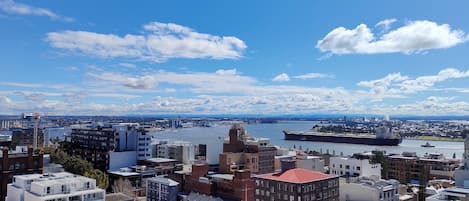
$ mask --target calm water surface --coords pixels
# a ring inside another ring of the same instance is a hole
[[[423,155],[426,153],[441,153],[450,159],[455,153],[457,158],[462,158],[464,146],[463,142],[453,142],[433,141],[429,142],[436,147],[432,148],[425,148],[420,146],[428,141],[414,140],[405,140],[398,146],[383,146],[361,145],[320,142],[296,141],[287,141],[283,139],[283,130],[308,130],[316,123],[312,121],[283,121],[275,124],[244,124],[244,126],[251,135],[257,137],[265,137],[271,139],[271,144],[287,148],[293,147],[312,150],[332,153],[350,155],[354,153],[375,150],[383,150],[389,153],[401,153],[405,151],[417,152],[418,155]],[[218,162],[218,155],[222,150],[223,138],[228,135],[228,131],[231,126],[224,125],[205,128],[198,127],[164,131],[155,133],[156,138],[165,139],[171,139],[189,141],[196,143],[202,143],[207,145],[208,162],[213,164]]]

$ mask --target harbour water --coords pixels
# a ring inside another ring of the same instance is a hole
[[[402,143],[398,146],[378,146],[334,143],[322,142],[294,141],[287,141],[283,139],[283,130],[307,130],[314,126],[315,122],[309,121],[283,121],[278,123],[268,124],[243,124],[250,135],[257,137],[265,137],[271,139],[271,144],[287,148],[291,148],[295,147],[298,149],[320,151],[338,154],[349,155],[360,152],[376,150],[382,150],[388,153],[416,152],[420,157],[427,153],[442,153],[448,158],[452,158],[454,153],[460,160],[464,151],[464,146],[463,142],[430,141],[430,143],[436,147],[420,147],[428,141],[416,140],[410,140],[404,139]],[[170,130],[154,133],[155,137],[161,139],[170,139],[188,141],[195,143],[200,143],[207,144],[207,159],[210,164],[218,163],[218,154],[222,152],[223,139],[228,135],[229,125],[222,125],[211,127],[199,127]]]

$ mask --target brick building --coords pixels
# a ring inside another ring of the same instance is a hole
[[[231,200],[255,201],[253,195],[254,189],[254,184],[249,171],[245,170],[236,170],[233,174],[213,173],[209,172],[209,166],[205,164],[194,164],[189,172],[179,171],[169,177],[181,184],[182,191],[187,192],[195,192],[207,195],[212,195]]]
[[[12,182],[13,176],[17,175],[37,173],[41,174],[43,165],[43,154],[34,154],[32,148],[25,150],[21,150],[17,147],[17,151],[10,151],[7,149],[3,149],[0,156],[1,160],[0,167],[0,201],[4,201],[7,193],[7,184]]]
[[[235,123],[229,131],[229,137],[225,139],[223,146],[223,153],[221,153],[219,158],[220,168],[220,172],[225,173],[231,173],[237,170],[248,170],[255,174],[269,173],[274,172],[274,165],[276,150],[276,148],[270,145],[270,140],[267,138],[255,138],[249,135],[241,125]]]
[[[275,173],[259,175],[255,176],[255,191],[254,195],[255,201],[273,201],[271,200],[279,201],[283,200],[288,201],[339,201],[339,177],[326,174],[319,172],[298,168],[294,168],[294,160],[284,161],[293,165],[283,165],[288,167],[283,167],[281,173]]]
[[[455,170],[459,167],[459,160],[449,159],[445,159],[442,154],[429,154],[423,157],[418,157],[415,152],[405,152],[400,155],[393,155],[387,156],[386,162],[387,166],[384,170],[383,177],[387,179],[395,179],[402,183],[417,183],[421,180],[426,181],[432,179],[453,179],[453,175]]]

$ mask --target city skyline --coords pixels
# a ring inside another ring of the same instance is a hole
[[[0,25],[5,28],[0,34],[2,39],[0,85],[0,114],[17,114],[23,112],[41,112],[59,115],[198,114],[258,114],[262,115],[305,114],[434,115],[469,115],[469,68],[463,52],[468,52],[469,26],[465,21],[465,9],[469,3],[462,1],[454,1],[450,3],[433,1],[358,2],[271,2],[264,1],[216,2],[212,1],[194,2],[122,2],[118,5],[107,2],[82,1],[78,2],[47,2],[0,0]]]

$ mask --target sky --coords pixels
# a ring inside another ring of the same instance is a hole
[[[391,1],[203,1],[62,1],[0,0],[0,114],[18,114],[24,112],[36,112],[52,115],[79,115],[236,114],[266,115],[323,114],[420,115],[469,115],[469,24],[468,1],[458,0],[448,2],[432,0],[408,1],[401,0]]]

